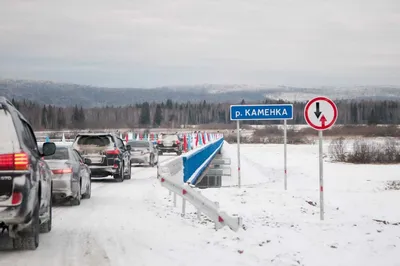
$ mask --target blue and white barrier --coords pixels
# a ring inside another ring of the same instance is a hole
[[[224,142],[224,138],[220,138],[220,139],[213,141],[202,147],[185,154],[182,156],[183,162],[183,182],[186,183],[195,184],[204,171],[208,166],[212,160],[222,147]]]
[[[159,164],[158,170],[158,174],[164,174],[171,181],[177,184],[181,184],[186,183],[195,184],[200,176],[201,176],[217,153],[220,151],[223,145],[224,141],[223,136],[202,146],[183,155]]]

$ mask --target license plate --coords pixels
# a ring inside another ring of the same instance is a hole
[[[86,158],[90,159],[92,163],[101,163],[103,161],[103,157],[88,157]]]
[[[4,197],[4,199],[10,197],[12,193],[13,187],[13,181],[11,176],[0,176],[1,177],[0,182],[0,197]]]

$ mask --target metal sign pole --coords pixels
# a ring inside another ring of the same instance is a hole
[[[287,121],[285,118],[284,123],[284,189],[287,190]]]
[[[241,188],[241,181],[240,164],[240,122],[241,121],[237,120],[237,153],[238,159],[237,157],[238,163],[238,187]]]
[[[337,119],[338,115],[338,109],[335,103],[330,99],[321,95],[310,100],[306,105],[304,109],[304,117],[308,125],[318,131],[319,143],[319,177],[320,211],[320,221],[324,220],[324,191],[323,168],[323,131],[328,129],[332,127],[335,123]]]
[[[320,220],[324,220],[324,195],[323,176],[323,132],[324,131],[320,130],[318,136],[319,134],[319,173],[320,193]]]

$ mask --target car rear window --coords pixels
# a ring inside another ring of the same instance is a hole
[[[93,146],[104,147],[108,146],[112,143],[111,138],[110,136],[80,136],[75,144],[80,145],[88,145]]]
[[[0,135],[0,154],[13,153],[15,152],[15,148],[19,147],[19,142],[18,138],[12,118],[10,113],[0,104],[0,128],[1,126]]]
[[[149,144],[149,142],[141,141],[135,141],[131,142],[126,143],[132,147],[147,147],[151,146]]]
[[[69,158],[69,153],[67,148],[65,147],[56,147],[56,151],[53,155],[47,156],[44,157],[45,160],[68,160]],[[41,148],[40,149],[41,151]]]
[[[174,141],[179,140],[177,135],[163,135],[162,138],[164,140],[170,141]]]

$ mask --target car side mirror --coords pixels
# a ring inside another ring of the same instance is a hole
[[[126,145],[126,149],[127,151],[131,151],[131,145]]]
[[[40,155],[45,156],[50,156],[54,154],[56,150],[56,146],[55,143],[51,142],[45,142],[42,146],[42,154]]]
[[[84,158],[84,164],[87,164],[88,165],[92,163],[92,161],[88,158]]]

